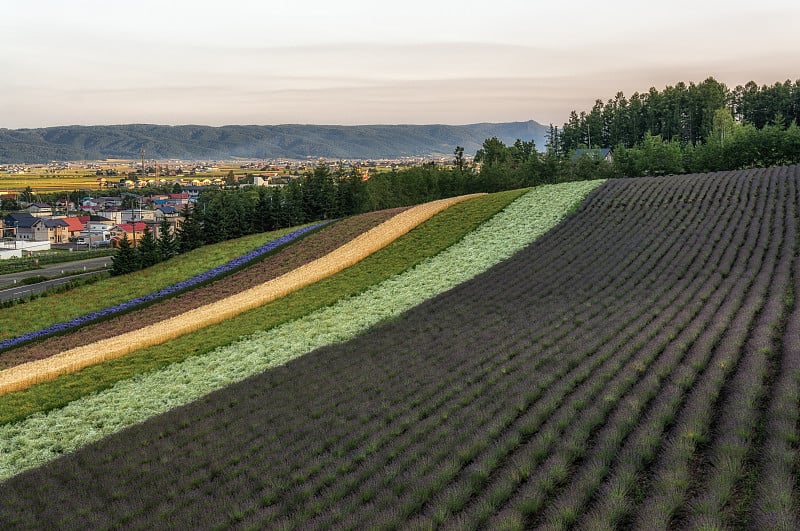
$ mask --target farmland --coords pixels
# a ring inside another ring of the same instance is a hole
[[[123,356],[133,351],[160,344],[169,340],[235,317],[249,310],[257,308],[332,275],[356,263],[387,245],[437,213],[456,203],[470,198],[470,196],[460,196],[453,198],[433,201],[404,210],[323,256],[296,268],[285,274],[226,297],[192,309],[173,317],[85,345],[76,347],[51,356],[7,369],[0,374],[0,392],[24,389],[35,383],[55,378],[59,375],[73,372],[90,365]],[[279,244],[290,243],[279,240]]]
[[[710,174],[608,181],[561,224],[486,271],[360,329],[354,337],[316,345],[314,350],[208,394],[40,467],[13,476],[2,484],[0,519],[6,526],[141,527],[363,528],[367,527],[520,528],[796,528],[800,362],[800,240],[797,235],[800,169],[794,166]],[[399,300],[429,272],[366,294],[372,310]],[[266,333],[225,348],[233,361],[266,344],[284,345]],[[354,307],[343,301],[337,315],[357,320]],[[320,321],[309,321],[310,336],[321,334]],[[190,378],[188,368],[161,382]],[[222,372],[227,362],[207,365]]]
[[[35,193],[69,192],[80,189],[94,189],[98,188],[97,176],[93,172],[70,170],[65,170],[57,174],[43,171],[19,175],[0,175],[0,190],[21,192],[29,186]]]

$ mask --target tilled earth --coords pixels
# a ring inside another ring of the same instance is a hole
[[[337,222],[313,234],[267,258],[219,280],[140,309],[78,329],[67,334],[51,337],[36,343],[25,345],[0,354],[0,370],[48,357],[65,350],[115,336],[131,330],[131,323],[144,327],[245,290],[280,276],[296,268],[323,256],[407,208],[396,208],[358,215]]]

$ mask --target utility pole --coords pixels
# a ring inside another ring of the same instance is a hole
[[[133,241],[133,246],[135,249],[136,245],[136,225],[135,227],[136,221],[136,209],[132,207],[132,217],[131,215],[132,220],[131,225],[132,223]]]
[[[588,147],[591,152],[591,134],[590,125],[587,119],[587,124],[588,142]]]
[[[146,179],[145,178],[145,168],[144,161],[145,151],[144,144],[142,144],[141,151],[141,170],[142,180]]]

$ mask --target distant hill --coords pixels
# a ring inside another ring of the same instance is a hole
[[[218,127],[192,125],[172,126],[141,124],[102,126],[64,126],[33,129],[0,129],[0,163],[34,163],[76,160],[100,160],[108,158],[137,159],[144,143],[147,158],[167,159],[292,158],[321,157],[356,159],[410,156],[452,155],[456,146],[464,146],[466,154],[474,154],[486,139],[495,136],[509,145],[517,139],[534,140],[538,149],[543,149],[546,127],[532,120],[527,122],[487,123],[464,125],[376,125],[354,126],[316,125],[278,125],[272,126],[234,125]]]

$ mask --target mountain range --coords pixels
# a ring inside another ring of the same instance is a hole
[[[543,149],[548,127],[531,120],[526,122],[484,123],[464,125],[365,125],[351,126],[329,125],[232,125],[222,126],[182,125],[176,126],[140,124],[88,126],[63,126],[32,129],[0,129],[0,163],[44,163],[53,161],[100,160],[112,158],[138,159],[143,145],[148,159],[216,160],[237,158],[252,159],[321,157],[347,159],[372,159],[417,156],[451,156],[458,145],[464,147],[466,154],[474,154],[487,138],[496,137],[509,145],[517,139],[534,140],[537,149]]]

